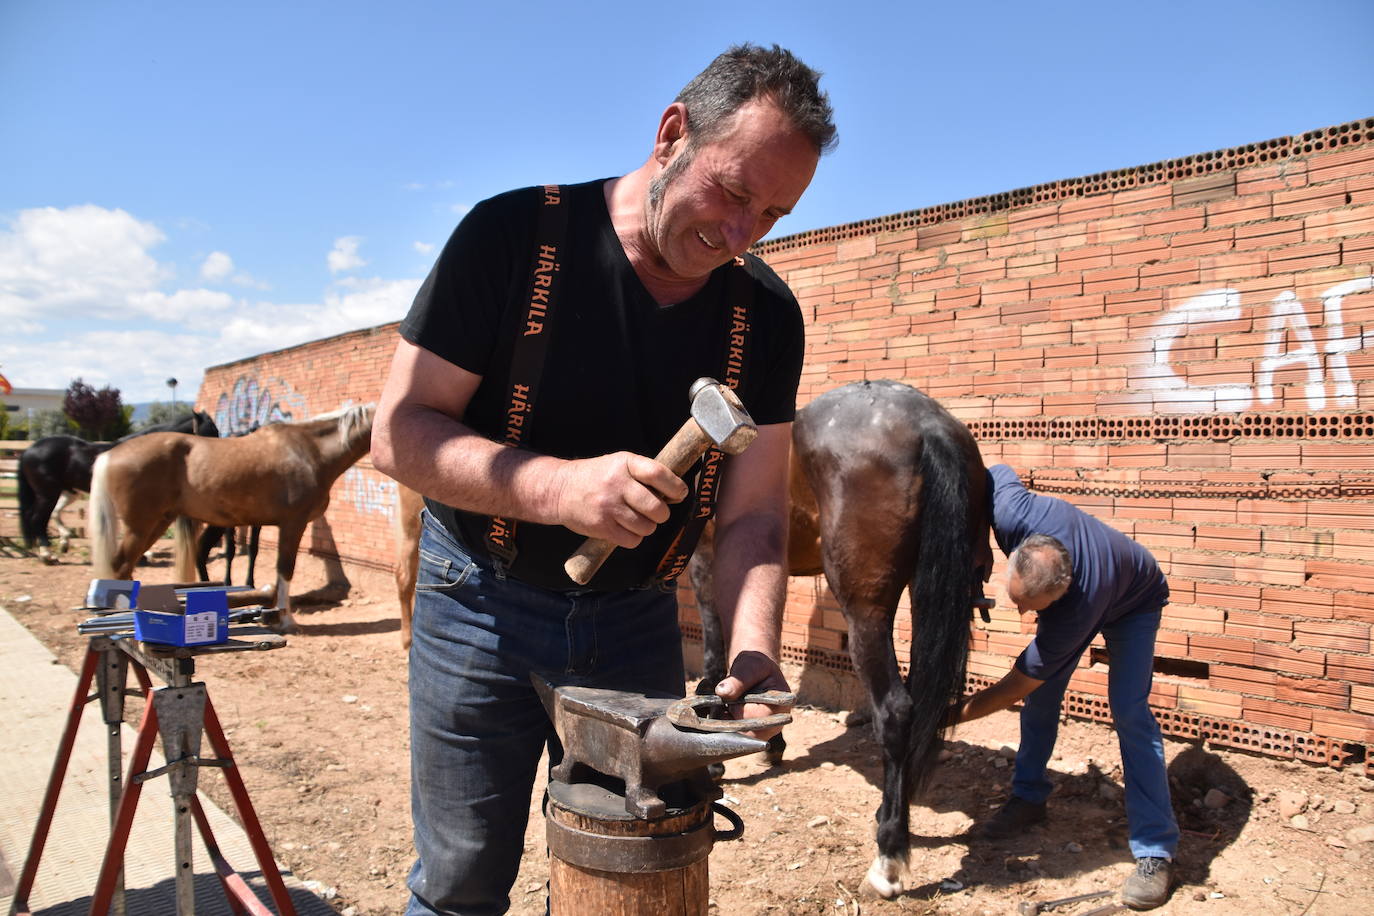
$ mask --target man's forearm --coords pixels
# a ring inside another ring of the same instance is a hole
[[[556,501],[552,499],[552,483],[560,460],[496,443],[443,413],[418,405],[397,409],[374,434],[373,462],[384,473],[440,502],[481,514],[505,516],[538,523],[555,523]]]
[[[781,521],[770,514],[739,519],[727,527],[718,528],[715,545],[715,598],[728,644],[726,648],[731,660],[742,651],[758,651],[777,661],[780,650],[781,624],[786,591],[785,534]]]
[[[995,684],[976,693],[951,709],[951,720],[948,724],[971,721],[1010,707],[1026,697],[1043,683],[1022,673],[1018,669],[1014,668]]]

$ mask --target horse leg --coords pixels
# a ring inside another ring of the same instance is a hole
[[[248,544],[248,565],[246,581],[247,586],[251,588],[255,585],[254,570],[259,547],[259,539],[261,526],[255,525],[250,528]],[[233,554],[232,549],[229,554],[232,559]],[[229,536],[233,536],[232,530]]]
[[[62,521],[62,512],[73,500],[76,494],[72,491],[62,490],[52,510],[51,520],[58,533],[58,553],[65,553],[69,551],[71,539],[75,536],[75,532],[66,526]]]
[[[208,563],[209,555],[216,542],[225,536],[226,529],[208,524],[201,534],[198,543],[196,557],[196,567],[199,581],[208,582],[210,578],[208,570]],[[228,563],[223,581],[226,586],[230,585]]]
[[[878,822],[876,836],[878,853],[867,874],[868,881],[883,898],[891,898],[904,890],[909,848],[909,817],[910,773],[907,765],[909,738],[913,725],[913,704],[900,674],[891,637],[894,610],[871,603],[845,603],[844,610],[849,624],[850,653],[854,668],[870,697],[873,714],[873,730],[881,749],[883,761],[883,783],[882,800],[876,816]]]
[[[39,559],[46,564],[52,565],[57,563],[57,557],[53,554],[47,528],[55,509],[64,500],[64,494],[60,493],[55,501],[50,494],[36,494],[31,507],[31,520],[30,529],[33,533]],[[59,551],[63,549],[59,537]]]
[[[702,630],[702,678],[695,689],[696,695],[711,695],[719,683],[728,674],[724,636],[719,618],[715,610],[713,590],[713,565],[714,561],[713,534],[713,524],[703,532],[700,541],[688,564],[687,575],[695,596]]]
[[[294,522],[280,525],[278,539],[277,582],[273,609],[276,620],[275,624],[268,623],[272,629],[282,633],[290,632],[295,629],[295,622],[291,612],[290,587],[297,556],[297,551],[305,529],[305,522]]]

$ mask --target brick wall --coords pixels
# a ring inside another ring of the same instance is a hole
[[[1374,612],[1374,460],[1374,120],[825,229],[763,243],[758,251],[798,293],[809,329],[800,403],[842,382],[868,378],[897,378],[933,394],[974,430],[987,463],[1010,462],[1034,489],[1066,498],[1150,547],[1170,577],[1173,594],[1160,635],[1154,700],[1166,732],[1280,755],[1374,768],[1374,666],[1370,654]],[[274,403],[300,417],[376,396],[395,329],[389,325],[209,370],[199,403],[228,418],[263,414]],[[843,615],[821,580],[791,580],[784,638],[790,661],[833,671],[848,670]],[[348,560],[385,566],[389,550],[372,521],[390,512],[390,484],[364,464],[339,484],[329,516],[334,538]],[[973,687],[999,678],[1030,636],[1004,598],[999,564],[991,590],[1001,601],[989,624],[974,623]],[[1100,645],[1084,659],[1071,685],[1067,708],[1076,714],[1105,719],[1106,669]],[[898,643],[911,636],[905,608],[898,616]],[[691,595],[684,593],[684,627],[693,634]]]

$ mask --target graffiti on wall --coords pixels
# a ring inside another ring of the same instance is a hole
[[[306,415],[305,398],[281,378],[270,378],[262,382],[253,374],[240,376],[236,379],[230,392],[221,393],[215,408],[214,419],[223,436],[239,435],[271,422],[291,421]]]
[[[344,474],[342,499],[350,503],[362,514],[375,513],[386,517],[389,521],[394,520],[398,495],[396,482],[376,472],[367,472],[353,466]]]
[[[1320,293],[1322,306],[1321,343],[1301,299],[1290,289],[1274,297],[1263,320],[1265,338],[1263,354],[1254,365],[1254,384],[1193,385],[1175,370],[1173,359],[1176,344],[1198,328],[1242,319],[1241,293],[1231,288],[1206,291],[1178,305],[1155,323],[1147,334],[1153,341],[1152,360],[1139,384],[1140,388],[1169,391],[1171,400],[1183,411],[1242,410],[1270,405],[1275,402],[1274,377],[1277,371],[1290,367],[1305,368],[1304,394],[1307,408],[1356,407],[1356,387],[1349,368],[1347,355],[1366,346],[1358,323],[1349,330],[1342,313],[1345,297],[1374,290],[1374,276],[1341,282]]]

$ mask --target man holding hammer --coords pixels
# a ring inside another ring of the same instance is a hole
[[[589,685],[682,692],[684,675],[673,583],[714,500],[717,554],[716,590],[730,644],[730,675],[717,690],[727,700],[787,685],[777,663],[785,577],[787,463],[803,345],[801,310],[783,282],[747,250],[795,206],[836,134],[818,75],[784,49],[741,45],[717,57],[662,113],[647,162],[619,179],[511,191],[478,204],[455,230],[404,322],[372,432],[375,466],[426,496],[410,665],[412,803],[418,859],[410,875],[410,915],[505,913],[518,866],[538,757],[555,733],[529,679],[531,671],[583,678]],[[732,411],[739,402],[758,430],[747,450],[722,462],[714,452],[683,477],[652,457],[702,410]],[[588,537],[618,547],[601,566],[570,575],[564,565]],[[739,401],[694,381],[718,378]],[[770,710],[745,705],[750,717]]]

